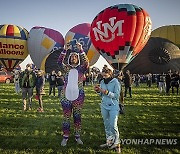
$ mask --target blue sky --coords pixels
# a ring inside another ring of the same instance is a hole
[[[35,26],[42,26],[50,28],[57,30],[63,34],[63,36],[73,27],[78,24],[88,22],[86,23],[91,23],[94,18],[99,12],[108,7],[112,5],[130,3],[141,7],[146,10],[149,14],[151,18],[152,22],[152,29],[154,29],[164,25],[180,24],[180,15],[179,11],[180,7],[180,0],[1,0],[0,8],[1,16],[0,24],[15,24],[23,27],[30,31],[31,28]],[[103,58],[99,58],[101,59],[95,65],[100,67],[107,62]],[[31,62],[29,56],[21,65],[23,68],[26,63]]]

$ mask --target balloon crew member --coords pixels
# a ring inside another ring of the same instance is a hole
[[[27,63],[26,68],[20,75],[19,84],[20,82],[20,88],[22,88],[22,93],[23,105],[23,109],[24,111],[28,109],[27,108],[26,103],[27,105],[26,99],[28,99],[29,105],[29,110],[33,109],[32,108],[32,101],[33,93],[33,89],[35,86],[36,75],[35,74],[32,69],[30,64],[28,64]]]
[[[176,88],[176,92],[178,96],[179,92],[179,88],[180,80],[180,76],[178,72],[179,71],[175,71],[172,75],[172,76],[171,80],[172,78],[171,82],[172,90],[172,94],[174,94],[174,88]]]
[[[18,70],[14,70],[14,79],[15,91],[16,93],[20,93],[20,83],[19,85],[20,72]]]
[[[166,83],[166,94],[170,94],[169,93],[171,86],[171,77],[172,73],[171,75],[171,70],[168,70],[168,72],[165,77]]]
[[[52,91],[53,91],[53,95],[55,98],[55,94],[56,80],[56,73],[54,69],[49,76],[49,96],[50,96]]]
[[[106,136],[106,143],[99,146],[102,148],[107,147],[108,147],[111,149],[117,149],[115,150],[119,153],[121,151],[120,146],[119,136],[118,125],[117,126],[119,111],[120,111],[119,104],[119,99],[120,95],[121,87],[120,83],[117,78],[113,78],[113,74],[111,70],[108,68],[107,68],[103,70],[102,73],[103,78],[100,83],[100,86],[98,85],[95,86],[94,89],[102,98],[100,107],[101,109],[101,113],[103,118]]]
[[[163,91],[166,92],[166,86],[165,79],[165,75],[163,71],[159,76],[159,92],[162,93]]]
[[[150,87],[151,87],[152,83],[152,74],[150,73],[148,74],[147,75],[147,86]]]
[[[38,97],[39,104],[39,108],[36,110],[39,112],[44,112],[43,105],[42,96],[45,95],[44,88],[45,82],[45,78],[43,74],[43,71],[42,70],[38,70],[36,80],[35,87],[36,85],[36,94]]]
[[[125,92],[124,96],[125,98],[127,94],[127,90],[129,90],[129,94],[132,99],[132,88],[131,90],[132,82],[132,77],[129,70],[126,70],[126,71],[123,78],[125,87]]]
[[[58,95],[59,99],[61,96],[61,92],[63,88],[64,84],[64,78],[61,72],[62,71],[58,71],[56,79],[56,84],[58,91]]]
[[[62,89],[60,101],[62,106],[64,118],[63,121],[63,139],[61,143],[62,146],[66,146],[70,133],[70,118],[73,113],[74,124],[75,138],[77,144],[83,144],[82,140],[80,139],[81,125],[81,111],[84,101],[85,95],[84,91],[83,86],[84,73],[88,70],[89,62],[87,57],[80,43],[76,43],[77,47],[77,52],[72,51],[72,47],[73,46],[68,43],[66,47],[66,50],[62,51],[58,59],[58,63],[64,72],[65,73],[64,84],[63,91]],[[69,55],[67,64],[64,64],[64,61],[67,51],[71,51]]]

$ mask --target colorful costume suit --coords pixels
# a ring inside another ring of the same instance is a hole
[[[67,74],[65,74],[64,83],[64,87],[61,93],[61,97],[60,100],[62,107],[64,115],[63,126],[63,134],[64,138],[68,137],[70,133],[70,119],[72,112],[73,114],[74,124],[75,132],[75,136],[78,137],[80,136],[81,126],[81,109],[83,105],[85,94],[84,95],[83,84],[83,79],[85,71],[87,71],[87,69],[89,64],[88,59],[84,51],[78,51],[81,52],[77,54],[79,59],[79,65],[78,63],[76,67],[71,66],[69,62],[71,55],[71,53],[68,60],[68,64],[65,65],[63,62],[65,58],[66,54],[66,50],[62,51],[58,59],[58,62],[63,71]]]

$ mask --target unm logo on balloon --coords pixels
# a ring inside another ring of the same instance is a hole
[[[99,39],[103,42],[110,42],[114,40],[115,39],[115,35],[118,36],[123,36],[124,34],[122,32],[122,25],[124,22],[124,20],[117,21],[115,24],[116,17],[111,17],[113,18],[109,18],[109,23],[103,23],[102,25],[102,21],[99,21],[95,24],[97,24],[97,27],[94,27],[93,30],[95,36],[95,40],[98,41]],[[116,28],[117,30],[117,34],[115,34]],[[108,31],[110,32],[110,37],[108,32]],[[102,27],[105,29],[100,28]]]
[[[16,25],[9,25],[5,24],[7,25],[0,25],[0,60],[4,67],[9,71],[10,71],[13,69],[24,60],[27,56],[28,55],[27,44],[28,31],[24,28]]]
[[[139,7],[131,4],[121,4],[109,7],[99,13],[94,19],[91,25],[91,30],[90,34],[93,44],[98,50],[103,57],[116,69],[121,69],[127,64],[140,52],[147,42],[150,36],[151,32],[151,21],[149,16],[146,11]]]

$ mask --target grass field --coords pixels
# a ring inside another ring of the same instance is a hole
[[[82,139],[85,145],[76,145],[73,134],[73,127],[71,127],[72,132],[67,147],[61,147],[60,143],[62,139],[61,122],[62,124],[62,110],[58,98],[48,97],[47,95],[43,96],[45,113],[37,113],[38,102],[33,98],[33,110],[31,111],[22,112],[22,103],[20,95],[15,94],[13,84],[5,85],[7,84],[0,84],[0,153],[13,153],[60,153],[66,154],[77,153],[103,153],[101,154],[116,153],[112,150],[106,149],[100,149],[99,145],[105,142],[104,128],[99,106],[100,98],[93,90],[92,86],[85,87],[86,94],[86,98],[82,113]],[[125,104],[126,114],[119,117],[118,123],[121,139],[139,139],[143,140],[158,139],[160,140],[165,139],[176,139],[177,143],[171,144],[157,144],[153,143],[135,144],[125,143],[121,145],[124,154],[146,154],[150,153],[163,154],[169,154],[180,153],[179,143],[180,139],[180,96],[170,94],[169,96],[161,94],[159,92],[155,85],[151,88],[147,88],[145,84],[138,88],[133,87],[133,98],[125,98]],[[48,94],[48,85],[45,86],[46,94]]]

